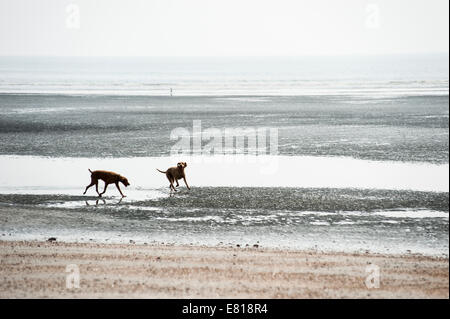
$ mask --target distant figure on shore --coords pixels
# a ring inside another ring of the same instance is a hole
[[[173,96],[173,91],[171,87],[170,90],[170,96]]]

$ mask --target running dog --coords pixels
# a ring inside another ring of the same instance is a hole
[[[172,183],[176,182],[176,187],[180,186],[179,185],[178,181],[179,179],[183,179],[188,189],[190,190],[190,188],[186,180],[185,171],[184,171],[187,166],[187,162],[179,162],[176,167],[172,167],[166,170],[167,171],[162,171],[158,169],[157,170],[162,173],[165,174],[168,179],[170,183],[170,184],[169,188],[172,190],[177,191]]]
[[[122,197],[126,197],[124,196],[119,186],[119,182],[121,182],[126,187],[130,185],[130,184],[126,178],[116,173],[107,171],[100,170],[92,171],[89,169],[90,174],[91,172],[91,182],[86,188],[83,194],[86,194],[87,190],[92,186],[95,185],[96,187],[96,191],[100,197],[105,193],[108,185],[114,183],[119,191]],[[105,183],[104,189],[102,193],[98,193],[98,180],[103,180]]]

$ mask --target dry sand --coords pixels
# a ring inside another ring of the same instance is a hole
[[[448,258],[444,258],[410,255],[397,256],[393,255],[335,253],[305,251],[292,251],[257,248],[116,244],[0,241],[0,298],[7,298],[449,298],[449,268]],[[377,265],[380,270],[380,288],[367,289],[365,282],[367,275],[366,266]],[[70,263],[77,265],[80,273],[80,288],[66,288],[67,267]]]

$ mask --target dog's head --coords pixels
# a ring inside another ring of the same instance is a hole
[[[187,163],[185,162],[179,162],[178,164],[177,162],[177,167],[180,168],[185,169],[183,168],[187,167]]]
[[[130,185],[130,182],[129,184],[128,179],[122,176],[120,176],[120,180],[126,187]]]

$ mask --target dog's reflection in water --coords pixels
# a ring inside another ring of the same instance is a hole
[[[99,203],[102,202],[101,206],[102,205],[106,205],[107,203],[105,199],[104,198],[100,198],[95,201],[95,205],[91,204],[88,204],[90,203],[86,200],[85,202],[87,207],[88,206],[99,206]],[[121,197],[118,202],[114,203],[112,202],[109,204],[113,204],[117,205],[121,204],[121,203],[123,199],[123,197]]]

